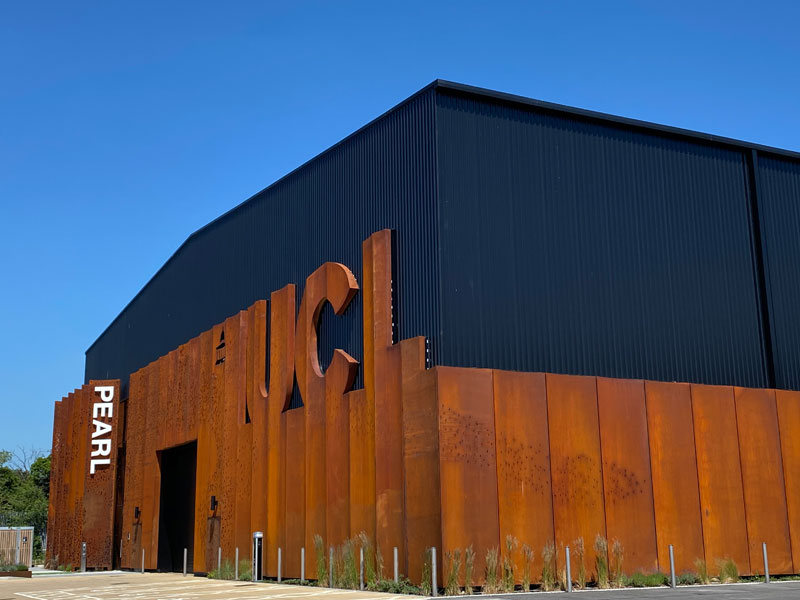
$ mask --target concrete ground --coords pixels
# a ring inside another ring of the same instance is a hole
[[[30,579],[12,578],[0,579],[0,600],[269,600],[323,597],[327,600],[420,600],[419,596],[407,596],[288,585],[209,580],[201,577],[184,577],[179,574],[129,573],[116,573],[87,575],[37,576]],[[771,584],[746,584],[679,587],[675,590],[663,588],[611,590],[591,590],[575,592],[576,600],[632,600],[641,598],[647,600],[766,600],[790,599],[800,600],[800,582],[780,582]],[[485,596],[502,600],[542,600],[565,592],[539,593]]]
[[[109,574],[46,576],[36,576],[32,578],[0,578],[0,600],[263,600],[323,597],[327,600],[397,600],[418,597],[322,588],[277,584],[211,580],[201,577],[184,577],[180,574],[132,573],[113,573]]]

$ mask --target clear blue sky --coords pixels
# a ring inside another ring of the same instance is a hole
[[[0,273],[0,448],[50,447],[53,402],[83,381],[84,351],[188,235],[438,77],[545,100],[800,150],[800,2],[612,2],[404,2],[388,5],[377,2],[5,2],[0,5],[0,199],[3,249]]]

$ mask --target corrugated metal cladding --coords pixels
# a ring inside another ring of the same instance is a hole
[[[396,229],[399,339],[422,335],[429,337],[434,363],[445,365],[800,389],[800,282],[796,267],[800,262],[800,159],[792,153],[570,109],[443,82],[435,83],[203,229],[193,234],[87,352],[86,379],[127,378],[128,374],[287,283],[299,284],[298,303],[306,276],[326,260],[343,262],[361,279],[361,242],[380,228]],[[319,338],[323,363],[337,346],[362,359],[361,299],[359,295],[341,319],[325,310]]]
[[[800,162],[776,157],[760,155],[758,159],[759,187],[758,194],[763,248],[775,368],[776,387],[790,389],[800,389]]]
[[[437,95],[442,297],[442,333],[438,341],[439,361],[455,365],[754,386],[767,385],[755,277],[745,153],[737,151],[552,112],[488,101],[445,91]]]
[[[403,233],[397,241],[397,265],[399,305],[399,336],[406,338],[438,331],[438,278],[436,257],[436,220],[434,90],[430,87],[199,231],[192,235],[91,347],[86,354],[86,380],[117,377],[127,381],[128,375],[231,315],[289,283],[298,283],[298,309],[306,277],[325,261],[338,261],[350,267],[361,282],[361,242],[378,229],[391,228]],[[320,329],[320,358],[326,362],[336,346],[362,359],[361,299],[359,294],[342,317],[332,317],[332,310],[324,313]]]

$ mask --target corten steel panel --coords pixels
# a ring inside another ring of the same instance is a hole
[[[326,413],[326,470],[326,538],[328,545],[340,545],[350,537],[350,480],[349,469],[350,465],[349,446],[350,417],[348,395],[328,384],[325,403]],[[326,373],[326,378],[331,378],[332,365]],[[344,373],[344,378],[349,375]]]
[[[582,537],[587,548],[591,547],[597,535],[606,536],[600,444],[595,377],[568,376],[547,374],[546,378],[552,481],[555,537],[559,566],[564,565],[563,546],[572,545],[577,538]],[[577,573],[578,565],[573,554],[573,572]]]
[[[306,544],[305,523],[306,500],[304,474],[305,434],[305,407],[284,412],[281,416],[285,433],[284,471],[287,475],[285,481],[285,558],[286,577],[298,577],[300,573],[300,555],[301,547],[306,546],[306,577],[315,578],[317,573],[313,540],[311,544]]]
[[[251,515],[251,502],[252,488],[251,484],[253,428],[252,421],[246,424],[246,387],[248,380],[248,368],[249,362],[248,351],[251,332],[248,326],[249,310],[240,312],[239,317],[240,336],[237,351],[237,438],[236,479],[236,507],[234,543],[234,551],[229,553],[232,563],[235,559],[235,547],[240,548],[240,552],[245,551],[252,542]]]
[[[337,315],[342,314],[359,289],[355,278],[348,268],[338,263],[327,262],[317,269],[307,278],[298,316],[296,332],[295,365],[298,385],[305,409],[305,536],[307,548],[313,548],[314,535],[321,535],[328,545],[338,543],[335,539],[328,541],[330,535],[349,535],[349,523],[340,523],[340,517],[331,511],[327,501],[327,487],[334,488],[338,494],[342,491],[332,480],[331,469],[340,467],[347,454],[338,447],[342,442],[341,437],[331,439],[331,449],[336,448],[331,457],[327,456],[328,443],[326,439],[327,404],[350,389],[353,383],[358,362],[344,351],[336,349],[325,373],[321,370],[317,353],[317,326],[322,309],[326,301],[330,303]],[[334,519],[331,530],[327,526],[327,516]],[[309,576],[315,575],[315,571],[309,571]]]
[[[797,266],[800,262],[800,239],[797,234],[800,224],[800,160],[767,155],[759,151],[757,161],[758,205],[766,284],[775,374],[775,388],[800,390],[800,321],[797,317],[797,307],[800,303],[800,280],[797,276]]]
[[[764,574],[762,543],[767,542],[769,567],[771,573],[792,573],[792,553],[791,549],[776,401],[774,391],[742,388],[734,388],[739,444],[751,569]]]
[[[406,557],[401,557],[401,568],[413,582],[419,581],[421,576],[423,555],[426,549],[431,547],[442,548],[441,503],[439,449],[437,376],[435,371],[425,371],[425,338],[415,338],[400,342],[402,361],[403,441],[404,442]]]
[[[717,561],[730,557],[736,562],[740,573],[750,574],[750,566],[741,468],[733,387],[692,385],[691,389],[699,487],[703,528],[705,556],[710,574],[719,572]]]
[[[472,544],[476,550],[475,571],[477,581],[485,569],[485,556],[488,549],[499,547],[498,494],[492,371],[488,370],[436,367],[438,381],[440,474],[442,518],[442,556],[456,549],[463,550]]]
[[[145,400],[146,405],[143,466],[142,547],[145,551],[145,569],[157,569],[157,549],[159,525],[160,472],[159,459],[156,449],[163,435],[162,424],[164,420],[161,410],[161,403],[164,393],[161,387],[162,383],[162,369],[163,361],[156,361],[148,371],[149,387],[149,393]]]
[[[522,565],[522,544],[528,544],[537,558],[542,548],[554,539],[551,476],[545,375],[540,373],[520,373],[494,370],[493,376],[500,538],[503,546],[507,535],[516,536],[520,545],[513,558],[518,567]],[[521,569],[517,568],[518,580],[521,576]]]
[[[624,380],[597,378],[597,391],[607,538],[619,539],[624,548],[624,559],[627,564],[645,572],[653,572],[659,570],[656,535],[648,437],[648,427],[644,383],[640,380]],[[588,548],[594,540],[586,540]],[[660,570],[668,571],[668,563]]]
[[[267,520],[264,529],[256,529],[265,532],[265,556],[264,569],[270,573],[277,573],[277,547],[285,547],[286,476],[286,444],[282,413],[289,404],[294,381],[295,317],[296,290],[294,285],[288,285],[278,291],[272,293],[270,303],[270,372],[268,406],[268,467]],[[304,468],[304,458],[300,455],[293,464],[291,472],[293,477]]]
[[[221,534],[220,541],[224,558],[230,559],[235,542],[236,506],[236,490],[238,475],[236,467],[237,451],[238,418],[237,409],[239,405],[237,394],[238,378],[239,318],[237,314],[225,320],[225,361],[222,366],[224,377],[222,397],[222,411],[219,415],[223,430],[224,437],[221,464],[222,487],[217,497],[220,505],[216,513],[220,516]]]
[[[778,391],[776,393],[777,410],[778,414],[786,496],[794,572],[800,572],[800,392]]]
[[[351,391],[347,394],[349,401],[349,490],[350,536],[354,537],[363,531],[373,540],[375,539],[376,508],[375,503],[375,475],[374,430],[374,415],[364,389]],[[387,556],[384,550],[383,556],[386,561]]]
[[[436,97],[442,331],[437,346],[437,364],[693,382],[766,386],[757,297],[745,156],[742,150],[558,111],[439,88]]]
[[[654,510],[659,566],[663,572],[669,565],[669,545],[673,544],[676,572],[695,571],[694,560],[704,557],[704,552],[693,422],[691,393],[689,384],[653,382],[649,381],[645,384],[649,441],[649,449],[653,488]]]
[[[301,294],[306,276],[325,261],[332,260],[357,268],[361,261],[361,241],[382,228],[395,228],[402,232],[398,245],[398,296],[400,305],[408,309],[399,324],[400,340],[419,335],[434,335],[438,330],[438,285],[436,253],[436,202],[434,93],[429,87],[250,199],[191,236],[87,351],[86,378],[124,377],[148,363],[289,282],[297,283]],[[331,348],[342,348],[354,357],[362,357],[361,299],[356,299],[351,312],[330,325]],[[304,224],[304,234],[297,235],[297,225]],[[222,282],[208,274],[224,274]]]
[[[377,546],[385,557],[390,556],[393,548],[397,546],[399,555],[405,555],[403,528],[402,404],[401,399],[401,357],[399,348],[393,346],[393,332],[395,321],[393,309],[393,282],[392,231],[384,230],[374,234],[364,241],[362,271],[364,335],[364,384],[369,410],[373,411],[374,429],[368,433],[375,438],[369,449],[373,451],[375,484],[374,499],[376,507]]]
[[[110,570],[113,565],[113,533],[117,462],[118,458],[117,441],[120,434],[119,419],[120,406],[119,401],[120,388],[118,379],[113,381],[91,381],[88,386],[84,386],[85,407],[89,440],[86,446],[89,454],[85,468],[85,488],[81,499],[83,518],[83,525],[81,533],[82,541],[87,542],[87,567],[103,570]],[[98,416],[97,420],[111,425],[111,432],[101,437],[111,440],[111,464],[103,466],[98,466],[94,474],[89,474],[89,464],[92,448],[91,443],[93,412],[93,404],[101,401],[99,394],[95,392],[96,386],[111,386],[113,390],[113,399],[111,403],[111,417]]]
[[[216,342],[211,331],[207,331],[199,336],[198,375],[196,382],[198,392],[195,400],[197,408],[198,420],[196,427],[197,443],[197,467],[196,474],[193,570],[197,572],[209,572],[209,562],[214,559],[206,553],[209,536],[207,529],[209,512],[205,503],[210,501],[210,482],[216,462],[216,455],[212,428],[215,415],[213,411],[213,372]]]
[[[49,487],[48,510],[47,526],[49,533],[49,542],[46,552],[46,558],[48,562],[52,560],[54,555],[53,551],[57,546],[57,532],[58,528],[55,517],[57,513],[60,519],[62,515],[58,501],[58,496],[60,492],[60,483],[61,469],[60,460],[63,450],[61,444],[61,413],[62,401],[57,401],[54,403],[53,426],[53,430],[51,450],[51,466]]]

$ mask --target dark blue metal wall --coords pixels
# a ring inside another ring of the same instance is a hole
[[[86,378],[127,378],[128,374],[287,283],[299,284],[298,305],[305,278],[324,261],[342,261],[361,279],[361,242],[380,228],[395,228],[399,337],[428,336],[434,364],[800,389],[800,323],[794,309],[800,300],[800,237],[800,159],[792,153],[561,107],[443,82],[437,82],[190,237],[87,352]],[[323,364],[338,346],[362,360],[361,295],[341,318],[325,310],[319,336]]]
[[[760,155],[757,160],[759,177],[758,193],[766,282],[775,370],[776,387],[787,389],[800,389],[800,162],[776,157]]]
[[[397,264],[399,307],[399,335],[403,338],[432,333],[438,329],[438,279],[435,237],[436,233],[434,91],[430,87],[191,236],[87,351],[85,379],[121,378],[126,381],[127,375],[288,283],[298,283],[298,309],[306,277],[325,261],[338,261],[350,267],[361,282],[361,243],[374,232],[389,227],[403,233],[398,237]],[[327,318],[333,311],[325,311],[320,329],[320,358],[326,363],[336,346],[362,360],[361,298],[359,294],[343,316]]]
[[[442,332],[437,342],[440,363],[519,370],[761,386],[767,383],[759,320],[745,156],[742,152],[566,114],[522,107],[443,90],[437,97],[442,296]]]

